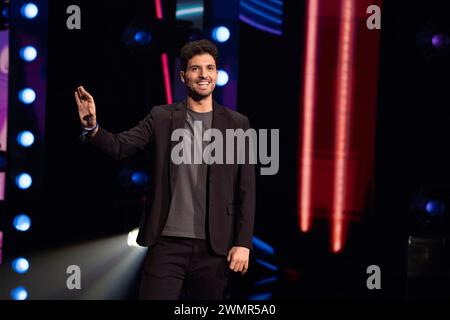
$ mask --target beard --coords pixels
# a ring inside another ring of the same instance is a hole
[[[188,92],[190,97],[194,99],[195,101],[199,101],[211,95],[214,90],[214,87],[211,87],[211,89],[207,91],[199,91],[192,87],[188,87]]]

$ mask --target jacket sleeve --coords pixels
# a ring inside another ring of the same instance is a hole
[[[233,245],[245,247],[251,249],[253,248],[252,243],[254,224],[255,208],[255,164],[250,161],[251,157],[249,156],[252,151],[255,156],[256,148],[255,150],[256,142],[254,139],[250,138],[248,146],[244,149],[245,155],[245,164],[239,164],[238,183],[238,192],[240,212],[237,218],[237,234]],[[245,117],[243,127],[244,132],[251,127],[248,118]]]
[[[133,155],[140,151],[145,150],[148,145],[152,143],[153,135],[153,122],[154,120],[152,110],[150,113],[134,127],[127,131],[116,134],[108,132],[107,130],[99,126],[99,128],[95,136],[90,139],[91,144],[112,158],[117,161]]]

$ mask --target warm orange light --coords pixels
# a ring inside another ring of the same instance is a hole
[[[299,175],[300,186],[298,200],[299,198],[299,209],[300,231],[305,232],[310,230],[312,216],[311,201],[312,162],[313,160],[314,130],[315,96],[316,66],[318,19],[319,0],[310,0],[308,4],[307,29],[307,36],[305,62],[304,87],[303,100],[303,127],[301,156],[301,170],[299,170]]]
[[[340,29],[340,42],[338,66],[336,107],[335,158],[334,194],[333,202],[332,225],[332,251],[337,252],[341,251],[343,247],[343,230],[345,226],[345,219],[344,215],[345,205],[347,176],[346,172],[350,135],[351,96],[352,90],[351,78],[352,73],[351,66],[352,52],[354,44],[353,39],[353,20],[354,0],[342,0],[341,26]]]

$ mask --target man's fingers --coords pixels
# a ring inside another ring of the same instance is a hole
[[[80,90],[84,96],[86,96],[88,98],[92,98],[92,96],[81,86],[80,85]]]
[[[74,92],[75,97],[77,105],[80,106],[81,106],[81,102],[78,95],[78,92]]]
[[[247,260],[244,264],[243,270],[242,272],[243,276],[248,270],[248,262]]]
[[[231,261],[229,267],[231,270],[235,270],[234,269],[236,262],[234,259],[231,259]]]
[[[232,261],[232,263],[230,265],[230,269],[231,269],[235,272],[239,272],[242,268],[242,262],[236,259],[237,260]]]
[[[243,267],[243,263],[241,262],[239,262],[236,267],[235,270],[235,272],[241,272]]]

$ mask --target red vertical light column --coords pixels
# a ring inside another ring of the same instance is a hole
[[[347,177],[346,173],[348,154],[349,156],[350,131],[352,84],[352,57],[354,44],[353,31],[354,27],[353,22],[354,0],[342,0],[341,20],[339,46],[337,84],[336,103],[335,142],[335,167],[333,197],[332,228],[332,251],[337,252],[341,251],[343,247],[343,238],[345,225],[346,221],[344,216],[346,207],[345,202],[346,197]]]
[[[169,68],[168,57],[167,53],[162,53],[161,56],[161,61],[163,74],[166,99],[167,103],[170,104],[174,101],[172,99],[172,94],[170,78],[170,73]],[[162,20],[163,18],[163,14],[161,0],[155,0],[155,6],[156,16],[157,18]]]
[[[318,18],[319,0],[308,0],[307,27],[307,33],[305,61],[304,86],[303,95],[303,112],[301,121],[302,125],[302,146],[299,150],[299,157],[301,165],[298,179],[300,187],[298,197],[299,225],[301,232],[306,232],[310,230],[312,217],[311,194],[312,168],[314,141],[314,116],[315,112],[316,76],[317,71],[316,66],[316,62],[318,30]]]

